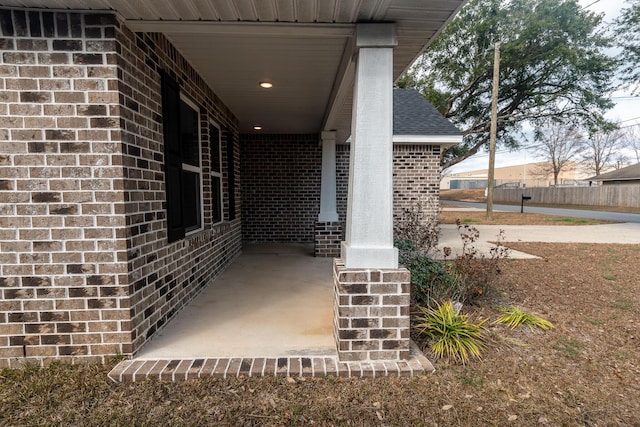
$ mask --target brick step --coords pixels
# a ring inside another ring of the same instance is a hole
[[[204,358],[149,360],[126,360],[121,362],[112,369],[107,376],[114,382],[133,382],[153,378],[163,381],[176,381],[207,377],[223,378],[245,376],[313,377],[335,376],[341,377],[414,376],[435,371],[433,366],[413,342],[409,359],[405,361],[374,361],[340,362],[336,356],[296,356],[260,358]]]

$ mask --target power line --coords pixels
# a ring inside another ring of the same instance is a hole
[[[593,2],[586,6],[581,7],[580,9],[583,10],[588,8],[595,4],[599,3],[600,1],[601,0],[597,0],[593,1]]]
[[[638,96],[630,95],[622,95],[618,96],[611,96],[610,99],[619,100],[637,100],[638,98]]]
[[[620,129],[624,129],[633,127],[640,126],[640,123],[635,123],[637,124],[632,124],[624,126],[621,126]]]

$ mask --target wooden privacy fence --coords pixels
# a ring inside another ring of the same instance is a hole
[[[535,203],[547,204],[570,205],[613,206],[619,206],[640,208],[640,185],[623,185],[619,186],[610,186],[543,188],[494,189],[494,202],[498,203],[503,202],[520,203],[523,195],[531,196],[530,202]]]

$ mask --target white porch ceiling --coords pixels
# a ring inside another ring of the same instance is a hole
[[[393,22],[397,25],[398,45],[394,50],[394,78],[398,78],[462,5],[467,0],[0,0],[0,7],[28,7],[48,9],[117,10],[127,21],[127,25],[136,31],[157,31],[165,34],[239,118],[241,132],[253,132],[253,124],[260,124],[267,133],[276,132],[313,133],[325,130],[338,130],[338,139],[345,139],[350,133],[354,61],[352,42],[356,23]],[[274,87],[269,90],[259,89],[258,82],[273,81]]]

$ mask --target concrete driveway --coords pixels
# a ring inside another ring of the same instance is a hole
[[[537,225],[527,226],[514,225],[510,226],[488,225],[473,225],[480,233],[479,241],[475,245],[476,249],[488,256],[490,248],[495,247],[490,241],[496,241],[500,230],[504,230],[504,242],[538,242],[597,243],[640,244],[640,223],[618,223],[614,224],[589,225],[585,226],[541,226]],[[455,224],[442,224],[439,248],[448,247],[452,249],[453,254],[462,254],[462,242]],[[537,258],[532,255],[515,251],[511,251],[510,258]]]

